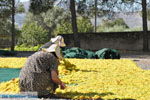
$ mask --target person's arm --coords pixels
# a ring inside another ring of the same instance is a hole
[[[61,86],[61,89],[65,89],[66,88],[65,83],[62,82],[59,78],[56,70],[52,70],[51,73],[51,77],[53,82]]]

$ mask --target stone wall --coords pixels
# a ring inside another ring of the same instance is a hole
[[[142,34],[144,33],[140,32],[113,32],[109,33],[110,32],[106,33],[80,33],[75,35],[78,35],[78,39],[80,40],[80,48],[86,49],[89,50],[98,50],[104,48],[111,48],[121,50],[131,50],[142,51],[143,47],[143,38]],[[72,34],[62,34],[62,35],[65,39],[66,44],[70,47],[74,47],[74,35]],[[150,42],[148,43],[150,44]],[[150,47],[150,45],[148,46]]]
[[[91,50],[95,51],[104,48],[111,48],[120,50],[141,51],[142,51],[143,47],[143,39],[142,32],[109,32],[111,33],[107,32],[109,33],[84,33],[74,34],[78,36],[75,37],[79,37],[75,40],[75,42],[80,42],[80,48],[87,49],[87,50]],[[0,35],[0,48],[7,48],[11,46],[11,37],[9,36],[4,35]],[[72,34],[60,34],[64,37],[66,45],[70,47],[75,47],[74,45],[74,35]],[[149,42],[149,49],[150,47],[150,41]],[[150,39],[150,37],[148,38]],[[150,32],[149,33],[150,35]]]

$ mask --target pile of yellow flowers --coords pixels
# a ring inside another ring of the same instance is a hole
[[[0,94],[15,94],[20,92],[18,91],[20,91],[18,86],[19,78],[14,78],[16,79],[13,79],[7,82],[4,82],[0,83]]]
[[[0,58],[0,68],[22,68],[22,67],[24,64],[27,58],[22,58],[24,57],[19,58],[18,56],[18,58],[14,57],[10,57],[8,58]]]
[[[117,60],[91,59],[67,59],[71,64],[76,66],[71,66],[72,70],[67,69],[69,65],[67,62],[68,65],[66,69],[65,64],[65,63],[60,65],[59,67],[60,77],[62,81],[66,83],[67,87],[65,90],[61,90],[59,87],[56,91],[56,95],[62,96],[67,98],[80,99],[106,99],[104,100],[111,99],[130,99],[145,100],[149,100],[150,96],[150,71],[148,70],[143,70],[136,65],[132,60],[124,59]],[[19,91],[18,83],[18,79],[19,78],[8,81],[9,82],[4,82],[0,84],[0,92],[9,92],[18,93]],[[26,59],[24,58],[20,58],[24,60]],[[26,62],[22,60],[21,60],[19,61]],[[21,65],[16,65],[19,66],[23,66]]]

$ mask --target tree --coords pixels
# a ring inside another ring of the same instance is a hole
[[[89,32],[93,32],[93,28],[94,29],[92,24],[90,20],[89,19],[84,17],[83,19],[83,17],[79,17],[77,20],[78,28],[78,32],[83,33]],[[57,34],[64,34],[73,33],[72,28],[72,26],[69,20],[68,21],[64,21],[64,19],[57,28],[56,28],[54,33]]]
[[[72,28],[74,35],[74,46],[79,47],[80,47],[80,40],[77,33],[78,33],[77,23],[76,16],[75,4],[75,0],[70,0],[70,8],[71,14],[71,18],[72,22],[71,20],[72,24]]]
[[[95,0],[95,32],[97,32],[97,0]]]
[[[75,0],[70,0],[70,9],[71,13],[72,25],[72,29],[74,34],[77,33],[78,33],[77,23],[76,18],[75,4]]]
[[[148,51],[149,47],[148,49],[148,37],[149,37],[147,23],[147,7],[146,9],[147,5],[146,0],[142,0],[142,11],[143,25],[143,33],[144,31],[143,38],[143,51]]]
[[[148,8],[147,11],[147,17],[149,21],[150,19],[150,8]]]
[[[110,19],[111,19],[115,12],[123,11],[126,12],[132,12],[137,11],[140,9],[141,3],[142,5],[143,26],[143,32],[144,30],[143,39],[143,49],[144,51],[148,50],[148,46],[147,25],[147,19],[146,4],[146,0],[76,0],[69,0],[70,2],[70,8],[72,20],[72,25],[73,33],[78,33],[78,31],[76,17],[75,2],[77,5],[77,10],[78,14],[84,16],[89,17],[93,17],[95,14],[95,32],[96,30],[96,17],[99,16],[99,17],[106,16]],[[44,11],[44,12],[53,7],[54,3],[54,1],[46,0],[31,0],[31,7],[34,13],[38,13]],[[81,45],[79,43],[79,42],[78,35],[74,35],[76,41],[77,39],[78,41],[74,44],[77,46]],[[62,1],[66,2],[66,0],[60,0],[62,3]],[[142,3],[140,2],[142,1]],[[96,5],[98,6],[95,6]],[[135,5],[137,6],[134,6]]]
[[[43,29],[42,27],[37,25],[37,23],[33,22],[32,23],[26,24],[24,24],[22,30],[21,35],[19,39],[18,44],[25,44],[27,46],[35,46],[39,44],[43,44],[47,42],[48,40],[49,42],[49,38],[47,36],[48,33],[47,30]]]
[[[128,29],[129,31],[129,28],[126,23],[125,23],[123,19],[119,18],[120,19],[112,20],[103,20],[101,25],[99,26],[98,26],[97,30],[98,28],[98,32],[122,32],[127,30]]]
[[[20,2],[16,10],[17,13],[21,13],[25,12],[25,9],[23,4],[21,3]]]
[[[12,0],[12,9],[11,7],[12,13],[12,39],[11,44],[12,42],[11,47],[11,51],[14,51],[15,43],[15,0]]]
[[[54,4],[55,1],[53,0],[30,0],[30,6],[29,11],[33,13],[34,14],[39,14],[43,12],[47,12],[48,10],[53,8]]]
[[[0,0],[0,14],[1,12],[0,16],[1,20],[2,18],[5,19],[3,18],[8,19],[6,18],[10,17],[11,13],[11,4],[12,4],[11,0]]]
[[[40,13],[48,11],[48,10],[53,8],[54,7],[54,3],[58,1],[56,0],[57,1],[47,0],[31,0],[31,2],[30,11],[35,14],[40,14]],[[76,17],[75,4],[75,0],[70,0],[70,9],[72,18],[72,22],[73,32],[76,33],[77,33]],[[65,0],[63,1],[67,3]]]
[[[111,18],[115,12],[123,11],[124,12],[131,12],[136,11],[140,9],[139,6],[140,5],[142,4],[140,2],[136,2],[139,0],[78,0],[77,3],[77,10],[78,14],[83,15],[81,16],[86,16],[91,17],[95,16],[95,10],[96,6],[94,5],[97,5],[97,14],[99,17],[103,16],[107,16]],[[133,6],[136,4],[138,6]]]
[[[5,34],[11,34],[12,39],[11,50],[14,51],[15,41],[15,18],[14,18],[17,7],[15,7],[15,0],[0,0],[0,14],[1,12],[0,17],[0,29],[1,27],[0,33]],[[13,26],[10,26],[11,25]]]
[[[54,8],[54,4],[57,0],[56,1],[52,0],[31,0],[30,3],[30,7],[29,11],[32,12],[35,16],[36,14],[36,18],[34,18],[39,20],[35,20],[38,22],[38,25],[42,25],[45,29],[49,30],[49,36],[47,37],[51,38],[52,33],[55,28],[57,25],[57,23],[59,23],[62,17],[59,16],[64,12],[57,13],[59,12],[52,11],[57,7]],[[46,16],[48,20],[47,22],[44,22],[44,14],[48,14],[51,16]],[[53,12],[55,13],[51,13],[51,11]],[[62,9],[63,11],[65,10],[63,9]],[[48,23],[49,22],[51,23]]]
[[[15,4],[15,0],[12,0],[11,13],[12,14],[11,17],[12,24],[11,33],[12,31],[11,36],[12,37],[11,40],[12,40],[11,43],[11,51],[14,51],[16,41],[16,37],[15,26],[15,14],[16,12],[19,13],[26,11],[22,9],[24,8],[19,9],[21,8],[18,9],[20,10],[16,10],[19,8],[15,7],[16,2]],[[20,7],[20,6],[19,5],[19,7]]]
[[[0,29],[3,29],[4,29],[5,26],[6,28],[8,27],[6,26],[7,25],[9,25],[7,23],[9,23],[11,22],[11,18],[12,14],[13,3],[16,3],[12,1],[14,0],[0,0]],[[14,9],[16,13],[24,12],[23,7],[23,5],[19,3],[20,4],[15,6],[14,4]],[[0,33],[6,33],[8,32],[3,32],[5,31],[1,32],[1,30],[0,31]],[[6,25],[3,25],[5,24],[6,22]],[[23,10],[18,10],[21,9]]]
[[[10,19],[11,13],[11,3],[12,5],[11,0],[0,0],[0,27],[1,31],[0,29],[0,34],[10,34],[11,32],[11,23]]]
[[[26,18],[25,20],[25,24],[30,24],[32,22],[36,22],[37,24],[38,25],[47,30],[48,32],[47,36],[49,39],[54,35],[53,33],[55,29],[62,21],[62,20],[66,21],[64,20],[70,20],[71,16],[70,18],[70,13],[65,11],[64,9],[57,7],[52,7],[54,8],[50,9],[46,12],[41,13],[37,15],[30,13],[28,13]]]

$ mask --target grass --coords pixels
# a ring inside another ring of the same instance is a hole
[[[38,49],[43,45],[32,46],[18,45],[16,46],[15,46],[14,50],[17,51],[38,51]],[[10,50],[10,48],[3,48],[5,49],[0,48],[2,50]]]

